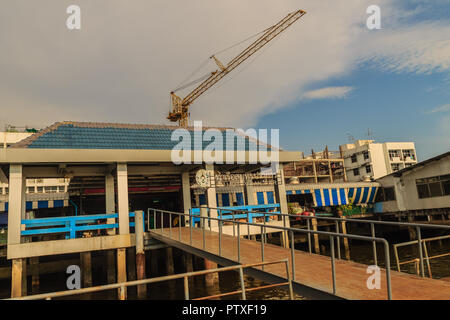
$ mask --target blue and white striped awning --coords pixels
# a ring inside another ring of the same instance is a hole
[[[363,186],[359,187],[350,187],[346,188],[342,187],[331,188],[318,188],[318,187],[306,189],[292,190],[287,190],[286,193],[287,195],[298,194],[312,194],[314,205],[318,207],[327,206],[331,206],[344,205],[348,204],[352,199],[354,204],[360,204],[373,203],[374,201],[378,186]]]
[[[69,200],[64,200],[60,199],[62,200],[46,200],[30,201],[26,201],[26,210],[40,209],[49,208],[54,208],[65,207],[69,206]],[[0,212],[6,212],[8,211],[9,203],[7,202],[0,202]]]

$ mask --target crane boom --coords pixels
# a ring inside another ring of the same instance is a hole
[[[173,122],[178,121],[180,126],[184,127],[188,127],[189,107],[194,101],[228,74],[253,55],[281,33],[307,13],[302,10],[298,10],[289,14],[283,19],[275,25],[271,27],[261,36],[225,66],[213,55],[211,57],[219,67],[219,69],[211,73],[211,75],[184,98],[181,98],[171,91],[172,108],[172,112],[169,113],[168,119]]]

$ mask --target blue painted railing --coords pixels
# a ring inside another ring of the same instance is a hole
[[[282,212],[278,211],[269,211],[274,210],[281,208],[279,204],[270,204],[268,205],[256,205],[236,206],[222,207],[218,207],[218,217],[222,219],[247,219],[248,217],[248,222],[251,223],[253,222],[253,218],[261,217],[265,217],[267,223],[270,215],[266,213],[271,213],[278,214]],[[190,209],[190,213],[194,216],[200,216],[200,207]],[[192,219],[194,224],[200,221],[202,219],[196,217]],[[234,211],[230,210],[240,210],[244,211],[240,214],[233,214]],[[251,211],[258,211],[262,213],[248,212]]]
[[[21,231],[21,236],[28,236],[50,234],[66,233],[65,238],[68,239],[75,239],[77,236],[77,232],[106,229],[119,228],[119,223],[108,223],[106,221],[99,223],[102,220],[110,219],[114,218],[114,219],[118,218],[118,213],[111,214],[90,215],[78,216],[70,216],[46,218],[28,219],[21,220],[22,225],[25,225],[26,230]],[[128,217],[135,217],[135,212],[130,212]],[[134,227],[135,223],[133,222],[129,222],[130,227]],[[144,214],[144,220],[145,218],[145,212]]]

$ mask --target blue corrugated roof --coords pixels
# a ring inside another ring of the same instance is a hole
[[[63,149],[136,149],[159,150],[172,150],[179,142],[179,140],[171,141],[173,131],[179,127],[148,126],[140,125],[102,124],[68,122],[61,122],[49,127],[13,146],[13,147],[18,148]],[[249,143],[256,145],[256,142],[245,139],[245,149],[238,148],[236,139],[232,142],[226,140],[226,131],[220,129],[223,139],[223,148],[229,147],[234,144],[234,150],[249,150]],[[203,141],[202,144],[203,149],[210,145],[210,141]],[[191,131],[191,140],[193,149],[200,149],[194,147],[194,135]]]

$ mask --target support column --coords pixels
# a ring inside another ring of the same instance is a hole
[[[136,279],[136,254],[135,249],[134,247],[130,247],[126,249],[127,257],[127,265],[128,263],[127,270],[127,281],[135,281]]]
[[[114,180],[114,176],[111,174],[107,174],[105,177],[105,200],[106,214],[112,214],[116,213],[115,196]],[[113,228],[107,230],[108,235],[112,235],[116,234],[116,230],[117,229]],[[115,223],[115,219],[113,218],[111,218],[106,220],[108,224],[113,224]]]
[[[141,280],[146,278],[145,271],[145,262],[144,239],[144,224],[143,211],[136,211],[135,219],[136,241],[136,268],[137,280]],[[138,285],[137,288],[137,294],[138,298],[142,299],[146,297],[147,291],[147,285]]]
[[[215,286],[213,285],[219,282],[219,277],[218,273],[210,273],[205,275],[205,283],[207,287]],[[215,263],[207,259],[204,259],[205,268],[206,270],[213,269],[217,268],[217,263]]]
[[[277,180],[277,184],[275,187],[276,194],[280,204],[280,210],[282,214],[288,214],[289,212],[287,202],[287,198],[285,184],[283,165],[280,163],[278,166]],[[288,248],[289,248],[288,236],[287,231],[283,231],[285,232],[282,232],[282,239],[283,247]],[[285,223],[284,223],[286,227],[290,227],[290,223],[288,218],[286,217],[282,217],[282,219],[285,219]]]
[[[167,247],[166,250],[166,271],[167,275],[171,275],[174,274],[174,267],[173,252],[173,248],[171,247]]]
[[[33,294],[37,294],[39,291],[40,282],[39,275],[39,257],[31,257],[33,258],[29,258],[30,269],[32,269],[32,273],[31,271],[32,277],[32,292]]]
[[[92,286],[92,269],[91,252],[83,252],[81,253],[80,254],[81,266],[82,274],[83,288],[90,287]]]
[[[116,273],[115,275],[116,269],[116,261],[114,253],[115,253],[114,250],[107,250],[106,252],[105,250],[106,260],[107,284],[111,284],[116,282]]]
[[[208,207],[213,208],[217,208],[216,191],[215,183],[214,166],[213,164],[205,164],[205,169],[209,171],[210,177],[210,186],[207,190],[207,199]],[[218,221],[216,220],[210,220],[209,222],[211,225],[212,230],[216,229],[217,231],[218,227]],[[211,210],[213,209],[209,210],[210,217],[215,218],[219,217],[218,216],[217,210]]]
[[[128,184],[127,163],[117,163],[117,178],[118,200],[119,230],[119,234],[129,234],[129,209],[128,188]]]
[[[13,249],[9,245],[20,244],[21,242],[21,221],[25,216],[25,200],[26,180],[22,173],[22,164],[10,164],[9,187],[9,199],[8,222],[8,241],[7,254],[10,255]],[[12,274],[11,297],[20,297],[26,295],[26,281],[22,281],[26,278],[26,259],[13,259],[12,264]]]
[[[190,178],[189,172],[183,172],[182,175],[182,181],[183,201],[184,214],[189,214],[189,209],[191,209],[191,203],[192,205],[191,199]],[[185,222],[186,227],[189,223],[189,218],[190,217],[186,216],[184,217],[185,221]]]
[[[125,282],[127,281],[126,272],[126,248],[121,248],[117,249],[117,281],[118,283]],[[118,289],[119,299],[124,300],[125,300],[127,295],[127,291],[125,287],[122,291],[122,287]]]
[[[315,252],[316,254],[320,254],[319,239],[318,233],[313,235],[314,239],[314,246]],[[317,225],[317,220],[318,219],[314,218],[312,220],[311,218],[312,227],[314,231],[316,231],[318,230]]]
[[[128,184],[127,163],[117,163],[117,179],[118,201],[119,232],[119,234],[129,234],[129,211],[128,188]],[[117,251],[117,279],[118,283],[127,281],[126,266],[126,248],[118,248]],[[126,299],[126,288],[122,289],[119,289],[119,299]]]
[[[344,237],[343,240],[345,251],[345,255],[347,260],[350,260],[349,240],[347,237]],[[346,222],[345,221],[346,217],[345,216],[341,216],[343,217],[341,218],[345,220],[341,222],[341,229],[343,234],[347,234],[346,226]]]

